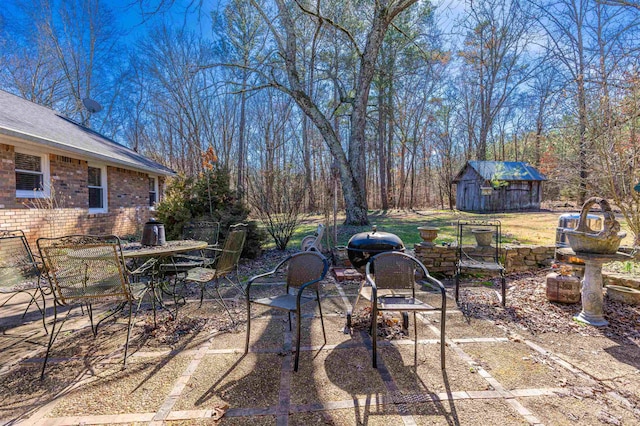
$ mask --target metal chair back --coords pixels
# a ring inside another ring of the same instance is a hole
[[[245,224],[238,224],[230,227],[230,231],[225,240],[224,245],[215,266],[217,276],[223,276],[236,270],[245,242],[247,233]]]
[[[297,253],[289,259],[287,273],[287,289],[297,288],[306,283],[317,279],[324,276],[326,273],[325,269],[326,265],[326,261],[322,255],[314,251]],[[318,285],[318,281],[310,286],[310,288],[317,289]]]
[[[23,231],[17,230],[4,230],[0,232],[0,293],[16,293],[32,289],[39,289],[40,271],[36,263]]]
[[[202,241],[206,241],[210,246],[214,246],[218,245],[219,231],[220,226],[219,222],[203,221],[194,221],[186,225],[183,231],[183,239],[190,239]]]
[[[124,267],[121,244],[119,238],[115,236],[99,236],[74,235],[57,238],[41,238],[36,241],[57,302],[63,305],[75,302],[81,302],[107,298],[119,299],[123,301],[130,301],[132,297]]]
[[[500,296],[502,306],[506,306],[506,288],[505,269],[501,259],[502,234],[501,229],[501,222],[497,220],[487,220],[483,221],[472,220],[468,221],[458,221],[457,228],[457,256],[455,278],[455,291],[454,295],[455,301],[459,303],[460,293],[460,277],[463,271],[468,271],[499,274],[501,282],[501,290]],[[476,234],[484,233],[486,238]]]
[[[471,221],[458,221],[457,226],[457,239],[458,259],[465,260],[465,259],[486,262],[500,263],[500,252],[502,243],[501,222],[498,220],[489,220],[483,221],[473,220]],[[477,246],[477,240],[474,234],[479,232],[484,232],[490,236],[489,244],[485,246]]]
[[[414,291],[415,277],[415,273],[418,266],[411,257],[402,256],[398,256],[393,252],[381,253],[375,257],[375,261],[371,262],[372,266],[367,265],[368,271],[375,270],[375,282],[378,289],[391,289],[395,290],[408,289]]]

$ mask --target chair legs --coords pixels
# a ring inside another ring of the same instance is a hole
[[[40,380],[44,380],[44,375],[51,348],[55,339],[56,339],[71,311],[70,308],[64,319],[60,325],[60,327],[57,331],[55,330],[56,326],[57,318],[57,311],[58,305],[54,301],[54,306],[53,308],[54,312],[52,325],[51,327],[51,331],[47,348],[41,372]]]
[[[506,279],[503,271],[500,273],[501,287],[501,303],[504,308],[506,305]],[[459,289],[460,273],[461,272],[457,271],[455,277],[455,292],[454,292],[456,304],[459,304]]]
[[[98,326],[105,320],[111,317],[124,308],[124,303],[128,303],[129,308],[127,328],[127,332],[124,351],[123,368],[126,367],[126,363],[130,336],[133,323],[132,319],[133,313],[133,301],[129,301],[121,304],[112,312],[103,318],[94,326],[93,321],[93,313],[91,304],[88,304],[88,309],[92,331],[95,337],[97,333]],[[53,311],[54,309],[53,321],[46,352],[40,376],[40,380],[44,380],[44,375],[50,352],[52,346],[59,333],[62,329],[71,312],[74,308],[72,307],[68,310],[63,320],[60,322],[59,327],[56,332],[58,304],[54,302]]]
[[[301,339],[301,320],[302,316],[300,311],[296,311],[296,351],[294,363],[294,371],[298,372]],[[247,354],[249,349],[251,322],[251,303],[249,299],[247,299],[247,329],[246,334],[245,349],[244,353]],[[320,300],[318,299],[318,303],[322,328],[324,343],[327,344],[326,334]],[[289,331],[292,331],[291,317],[292,311],[288,311],[289,327]]]
[[[251,324],[251,305],[248,294],[247,296],[247,329],[246,333],[245,352],[243,353],[247,354],[249,349],[250,332]]]
[[[296,352],[294,366],[294,372],[298,371],[299,358],[300,352],[300,348],[301,326],[301,312],[297,310],[296,315]],[[289,312],[289,317],[290,319],[291,312]]]
[[[326,344],[327,342],[325,328],[323,319],[323,315],[321,306],[319,292],[316,291],[317,298],[318,302],[318,306],[319,310],[321,323],[323,335],[324,343]]]
[[[372,354],[372,362],[373,368],[377,368],[377,308],[376,303],[372,303],[371,318],[371,327],[372,349],[373,353]]]

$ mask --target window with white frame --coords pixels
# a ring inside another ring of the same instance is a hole
[[[15,166],[16,198],[43,198],[49,196],[49,164],[47,155],[35,152],[24,151],[20,149],[16,149],[14,153]]]
[[[157,178],[149,176],[148,178],[149,188],[149,206],[153,208],[158,201],[158,182]]]
[[[94,166],[88,165],[88,181],[89,203],[89,212],[106,212],[107,208],[107,197],[106,199],[107,192],[106,171],[104,167]]]

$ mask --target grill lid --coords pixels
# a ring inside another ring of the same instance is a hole
[[[404,245],[401,239],[396,235],[391,233],[378,231],[374,225],[373,231],[359,233],[352,236],[348,243],[348,256],[353,266],[359,269],[363,268],[366,264],[370,257],[378,253],[390,251],[404,251]]]

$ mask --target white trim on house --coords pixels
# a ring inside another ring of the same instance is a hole
[[[43,190],[18,190],[16,187],[16,198],[46,198],[50,197],[51,191],[50,192],[51,184],[50,180],[51,178],[50,173],[49,154],[43,150],[30,148],[31,149],[25,149],[22,147],[14,146],[14,152],[17,153],[35,156],[39,157],[41,160],[41,171],[43,182]],[[14,171],[20,171],[15,166],[15,160],[14,163]]]
[[[156,206],[159,202],[160,200],[159,181],[159,177],[154,175],[148,175],[148,178],[154,180],[154,184],[155,200],[153,204],[149,204],[149,206],[150,210],[155,211]],[[151,191],[149,191],[149,203],[151,200],[150,196]]]
[[[99,187],[95,186],[90,186],[87,181],[87,188],[102,188],[102,208],[95,208],[89,207],[89,213],[108,213],[108,193],[107,170],[107,166],[103,164],[99,164],[88,162],[88,167],[95,168],[100,170],[100,181],[101,185]],[[90,200],[87,200],[88,205]],[[88,168],[87,171],[88,174]]]

